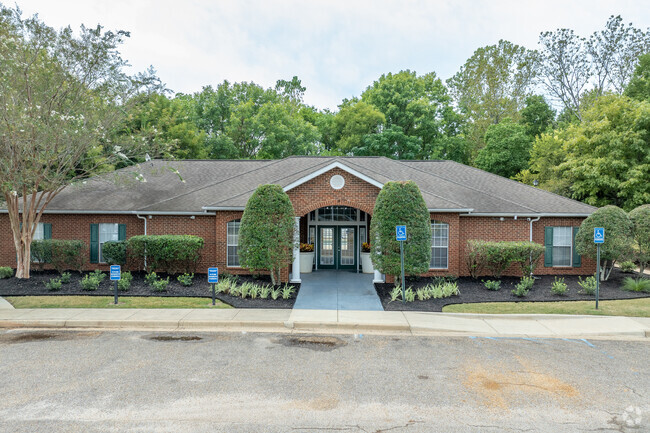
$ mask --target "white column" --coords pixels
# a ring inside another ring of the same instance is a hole
[[[292,266],[293,270],[291,280],[292,283],[301,283],[300,272],[300,251],[299,247],[300,245],[300,217],[295,217],[293,242],[294,240],[293,253],[293,264]]]
[[[384,281],[384,279],[381,273],[376,269],[375,268],[374,273],[373,283],[383,283]]]

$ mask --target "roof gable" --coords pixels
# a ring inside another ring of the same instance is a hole
[[[315,178],[320,175],[325,173],[335,168],[338,168],[381,189],[383,187],[384,183],[378,181],[338,161],[332,163],[294,181],[283,188],[285,192],[286,192]]]

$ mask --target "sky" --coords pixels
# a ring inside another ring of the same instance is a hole
[[[107,29],[129,31],[132,35],[120,49],[121,55],[131,63],[133,73],[153,66],[164,83],[175,92],[190,93],[199,92],[206,85],[217,85],[225,80],[232,82],[252,81],[265,87],[274,86],[277,80],[298,76],[306,90],[304,99],[307,104],[335,111],[343,99],[358,96],[382,74],[408,69],[422,75],[433,71],[444,80],[454,75],[477,48],[497,43],[501,38],[535,50],[540,32],[568,28],[585,37],[604,28],[609,15],[621,15],[624,21],[644,30],[650,27],[650,2],[646,0],[543,0],[400,0],[396,1],[314,0],[80,0],[0,0],[7,6],[18,5],[26,15],[38,14],[45,23],[57,29],[70,25],[75,30],[82,24],[90,28],[100,24]]]

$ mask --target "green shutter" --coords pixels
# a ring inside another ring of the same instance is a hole
[[[99,224],[90,224],[90,263],[98,263],[99,251]]]
[[[553,227],[545,227],[545,234],[544,245],[545,247],[544,264],[545,267],[553,267]]]
[[[126,224],[119,224],[118,227],[118,239],[119,241],[123,241],[126,240]]]
[[[572,247],[573,255],[572,259],[573,267],[580,267],[581,265],[581,257],[578,253],[576,247],[575,238],[576,240],[576,235],[579,229],[579,227],[573,227],[573,232]]]
[[[50,223],[43,223],[44,240],[45,239],[52,239],[52,224]]]

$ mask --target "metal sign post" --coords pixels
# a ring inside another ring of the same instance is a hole
[[[405,280],[404,259],[403,243],[407,238],[406,229],[406,225],[397,225],[396,228],[396,240],[400,242],[400,249],[401,271],[402,298],[404,304],[406,302],[405,297]]]
[[[119,265],[111,265],[110,268],[110,280],[115,282],[114,283],[114,304],[117,305],[118,303],[118,282],[121,278],[121,266]]]
[[[215,291],[215,284],[218,283],[218,268],[214,267],[216,268],[209,268],[208,271],[208,281],[210,285],[211,283],[212,295],[212,304],[214,307],[215,303],[216,294]]]
[[[597,261],[596,284],[596,304],[595,308],[598,309],[599,301],[599,292],[600,270],[600,245],[604,243],[605,232],[603,228],[594,228],[594,242],[597,248]]]

